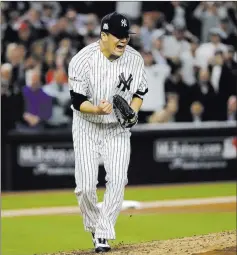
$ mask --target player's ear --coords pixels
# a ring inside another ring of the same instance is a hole
[[[106,32],[101,32],[101,40],[105,42],[106,41],[108,40],[108,34],[104,33]]]

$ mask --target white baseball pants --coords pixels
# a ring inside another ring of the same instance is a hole
[[[127,176],[128,167],[130,159],[130,132],[122,130],[119,126],[112,124],[101,124],[89,123],[85,128],[78,125],[78,118],[74,117],[73,124],[73,139],[75,154],[75,173],[76,187],[75,191],[83,218],[85,230],[94,233],[96,238],[115,239],[116,236],[114,227],[118,216],[121,209],[124,196],[124,188],[128,181]],[[99,209],[97,205],[97,200],[96,187],[98,183],[98,173],[100,156],[103,160],[106,173],[106,190],[101,208]]]

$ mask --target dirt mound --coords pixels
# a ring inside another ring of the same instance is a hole
[[[218,249],[213,251],[210,251],[202,253],[196,253],[192,255],[232,255],[237,254],[237,251],[236,246],[231,247],[222,249]]]
[[[236,231],[225,231],[223,232],[210,234],[206,235],[187,237],[177,239],[173,239],[162,241],[156,241],[145,243],[136,244],[128,245],[118,245],[114,247],[112,245],[112,252],[105,253],[108,255],[139,255],[143,254],[150,255],[236,255]],[[43,254],[46,255],[91,255],[96,253],[90,251],[73,251],[69,252],[62,252],[51,254]]]

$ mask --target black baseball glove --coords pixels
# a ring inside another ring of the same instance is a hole
[[[120,124],[123,128],[130,128],[137,124],[138,118],[137,114],[136,113],[129,105],[126,100],[119,95],[114,95],[113,98],[113,108],[116,116]]]

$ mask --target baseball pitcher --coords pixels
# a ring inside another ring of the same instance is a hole
[[[122,15],[115,12],[105,16],[101,22],[101,33],[100,40],[87,46],[77,53],[72,59],[69,65],[69,84],[73,113],[73,120],[72,131],[75,154],[75,177],[76,185],[75,192],[83,218],[85,230],[92,233],[92,238],[96,252],[106,252],[111,249],[107,240],[112,240],[116,237],[114,229],[117,217],[121,209],[124,196],[124,190],[127,183],[127,174],[130,157],[130,128],[137,123],[137,114],[142,104],[143,98],[148,91],[143,59],[139,53],[128,45],[131,32],[128,19]],[[102,158],[106,172],[106,190],[101,208],[97,207],[97,199],[96,188],[97,184],[99,163]]]

